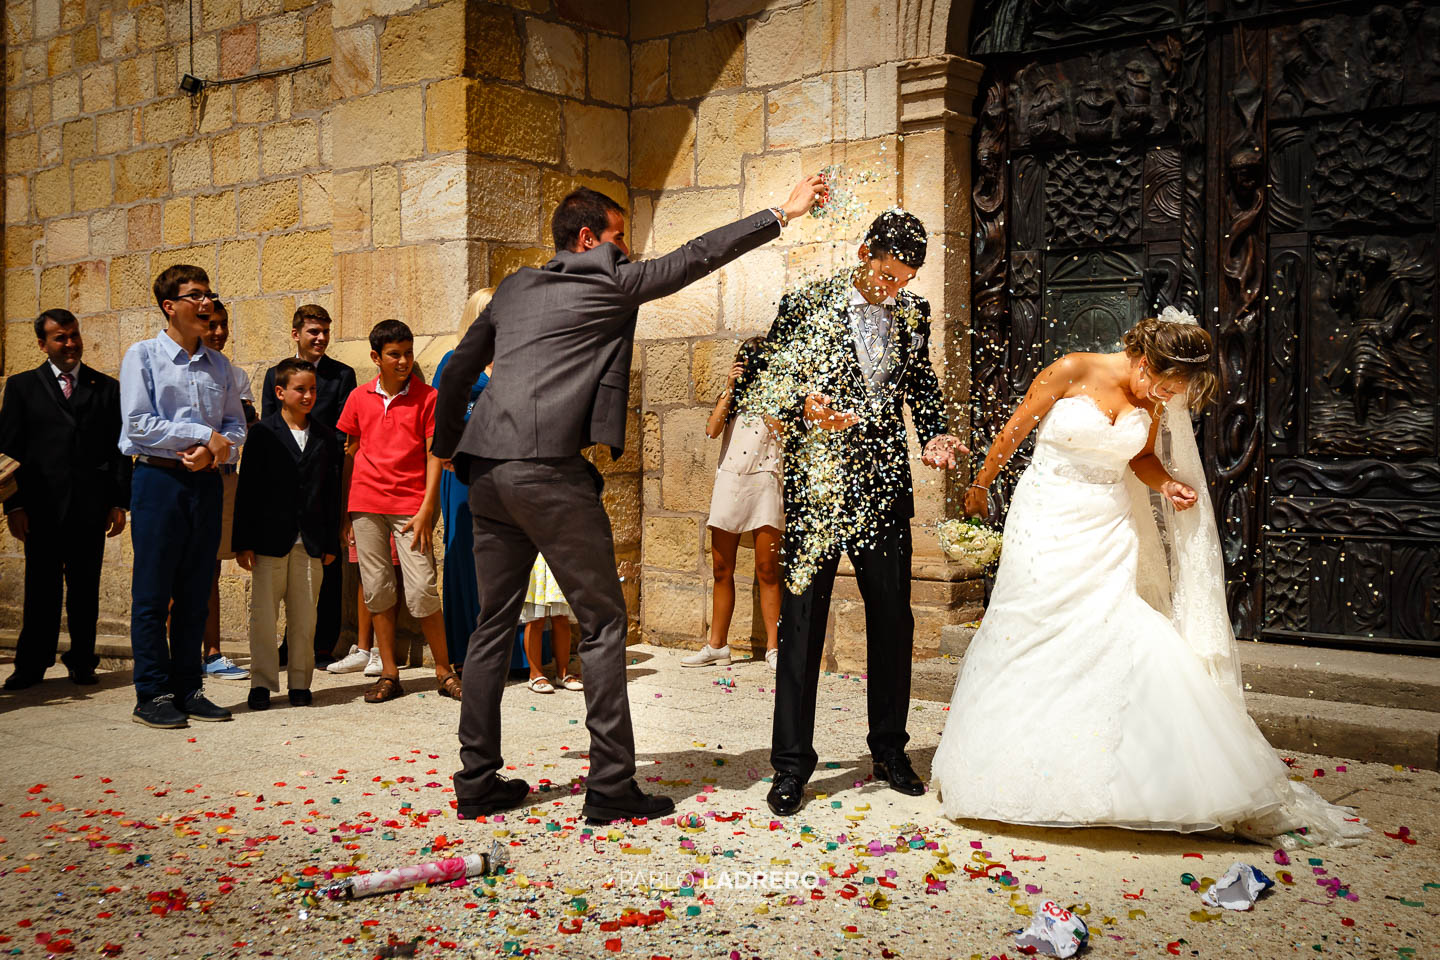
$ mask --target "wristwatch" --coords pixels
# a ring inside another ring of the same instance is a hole
[[[776,216],[779,223],[782,228],[788,225],[789,217],[782,208],[777,206],[769,208]]]

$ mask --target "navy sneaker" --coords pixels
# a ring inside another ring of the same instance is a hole
[[[205,697],[203,690],[196,690],[185,697],[182,702],[181,710],[190,719],[201,721],[228,721],[232,719],[231,711],[215,704]]]
[[[131,717],[134,721],[154,728],[165,729],[184,728],[188,726],[187,716],[174,705],[174,694],[165,694],[138,704]]]

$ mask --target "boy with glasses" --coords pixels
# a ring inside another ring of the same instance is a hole
[[[131,527],[133,552],[131,634],[137,702],[133,720],[157,728],[185,728],[189,720],[222,721],[231,719],[230,711],[214,704],[203,693],[202,643],[206,620],[209,581],[219,546],[222,482],[215,466],[234,463],[246,434],[243,409],[229,360],[203,344],[217,297],[211,291],[205,270],[181,263],[158,275],[152,289],[168,327],[153,338],[135,343],[126,351],[120,370],[121,428],[119,451],[136,458],[131,497]]]

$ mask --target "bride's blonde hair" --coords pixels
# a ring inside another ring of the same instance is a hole
[[[1213,368],[1213,342],[1209,333],[1195,323],[1171,322],[1152,317],[1142,320],[1123,335],[1125,353],[1132,358],[1144,357],[1148,369],[1155,378],[1178,377],[1185,381],[1188,406],[1191,411],[1198,411],[1214,400],[1218,390],[1218,380]]]

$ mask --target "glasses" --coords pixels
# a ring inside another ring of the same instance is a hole
[[[177,295],[174,299],[178,300],[182,299],[198,305],[207,299],[217,306],[223,305],[219,294],[212,292],[207,293],[195,291],[190,293]]]

